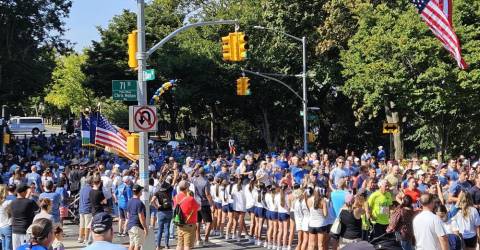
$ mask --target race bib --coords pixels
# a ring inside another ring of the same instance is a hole
[[[380,214],[388,215],[389,213],[389,207],[387,206],[380,206]]]

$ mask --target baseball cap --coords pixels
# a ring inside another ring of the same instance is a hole
[[[91,224],[92,231],[97,234],[100,234],[112,228],[112,218],[109,214],[104,212],[100,212],[93,217]]]
[[[141,191],[143,188],[141,185],[135,184],[134,186],[133,184],[132,191],[137,192]]]
[[[27,185],[22,183],[23,184],[19,184],[16,188],[16,192],[19,193],[21,193],[27,191],[29,189],[29,185],[28,187]]]

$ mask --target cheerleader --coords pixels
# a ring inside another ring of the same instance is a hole
[[[230,231],[231,233],[232,231],[231,238],[234,239],[234,227],[233,229],[234,221],[233,206],[232,191],[233,187],[237,180],[237,179],[234,175],[230,176],[230,183],[228,183],[225,179],[224,183],[225,189],[224,188],[224,193],[222,197],[222,210],[224,214],[225,217],[228,218],[228,221],[225,232],[225,240],[228,240],[230,235]]]
[[[309,223],[308,224],[309,230],[308,249],[327,249],[326,243],[324,246],[326,236],[328,232],[327,219],[327,202],[325,198],[325,189],[318,187],[314,188],[313,195],[309,197],[307,201],[307,205],[309,209],[310,215]]]
[[[263,242],[262,243],[261,233],[263,225],[265,218],[265,199],[266,189],[264,184],[260,182],[257,185],[256,189],[254,189],[253,196],[255,203],[255,222],[254,237],[256,237],[256,242],[255,242],[257,246],[261,246]]]
[[[253,193],[255,186],[255,177],[252,173],[248,175],[250,181],[249,182],[244,188],[243,186],[244,197],[245,195],[246,212],[249,214],[250,218],[249,232],[246,237],[249,241],[250,245],[251,244],[255,243],[254,231],[255,223],[255,201],[253,197]]]
[[[309,211],[306,205],[305,198],[307,194],[307,190],[303,191],[302,189],[298,189],[295,193],[295,197],[293,202],[294,214],[294,218],[295,228],[298,234],[298,242],[297,246],[295,250],[305,250],[307,246],[308,236],[308,227]]]
[[[229,206],[229,199],[228,188],[229,184],[227,180],[222,178],[219,190],[219,195],[221,202],[221,208],[220,225],[219,229],[220,231],[220,237],[224,237],[224,231],[225,223],[227,219],[228,213],[230,211]],[[228,231],[226,231],[226,235],[228,236]]]
[[[275,203],[275,197],[278,187],[276,184],[273,184],[268,190],[265,197],[265,201],[267,206],[267,210],[266,215],[268,222],[267,238],[267,242],[265,242],[264,247],[266,246],[268,250],[269,249],[276,249],[276,238],[278,226],[278,211],[277,207]]]
[[[219,178],[215,180],[214,180],[210,186],[210,193],[212,197],[213,202],[212,211],[212,217],[213,219],[212,224],[213,232],[212,236],[217,236],[221,233],[220,232],[219,228],[221,219],[221,200],[219,194],[219,189],[221,184],[221,180]]]
[[[309,222],[311,214],[307,204],[307,200],[313,195],[314,190],[313,186],[308,186],[305,190],[305,195],[304,199],[302,199],[300,204],[301,206],[302,212],[304,216],[303,217],[301,224],[303,235],[303,239],[301,248],[302,250],[306,250],[308,246],[309,234]]]
[[[293,243],[295,236],[295,232],[300,230],[296,229],[298,223],[296,223],[297,220],[299,215],[296,215],[295,210],[295,204],[298,199],[302,196],[303,192],[303,191],[297,183],[293,187],[294,191],[288,196],[288,206],[290,209],[290,227],[289,232],[288,245],[287,250],[291,250],[291,247]]]
[[[241,236],[244,231],[247,235],[245,223],[246,200],[243,189],[242,180],[241,178],[237,178],[237,182],[231,185],[234,187],[230,189],[232,190],[231,194],[233,202],[233,212],[234,216],[233,225],[234,232],[238,226],[238,230],[236,234],[234,234],[237,242],[240,242]]]
[[[287,194],[286,194],[288,187],[287,183],[282,183],[278,191],[275,195],[275,204],[278,209],[278,223],[277,246],[277,250],[287,250],[287,243],[289,223],[290,218],[289,209],[287,201]]]

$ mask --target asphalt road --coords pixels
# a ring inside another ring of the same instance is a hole
[[[260,249],[266,249],[255,246],[247,243],[247,240],[244,239],[240,242],[236,242],[236,240],[229,240],[221,239],[217,236],[215,237],[211,237],[209,246],[199,247],[195,247],[195,249],[230,249],[234,250],[245,249],[253,249],[251,250]],[[78,234],[78,225],[70,224],[68,220],[64,227],[64,231],[65,237],[63,242],[67,250],[68,248],[73,250],[85,248],[85,245],[77,242]],[[113,242],[117,244],[121,244],[128,248],[128,237],[117,237],[115,232],[115,238]],[[175,249],[175,240],[170,240],[171,246],[170,244],[171,249]],[[118,227],[115,221],[114,227],[116,233]],[[155,235],[150,234],[150,238]],[[156,235],[156,229],[155,232]]]

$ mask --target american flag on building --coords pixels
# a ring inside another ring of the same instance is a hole
[[[469,67],[462,57],[460,41],[455,33],[451,20],[452,12],[452,4],[451,0],[411,0],[418,10],[422,18],[437,38],[441,41],[443,45],[449,52],[457,62],[458,66],[462,69],[466,69]]]
[[[129,155],[127,151],[127,140],[125,136],[121,133],[101,115],[99,115],[97,122],[95,140],[95,144],[96,144],[111,148],[115,150],[124,155]]]

